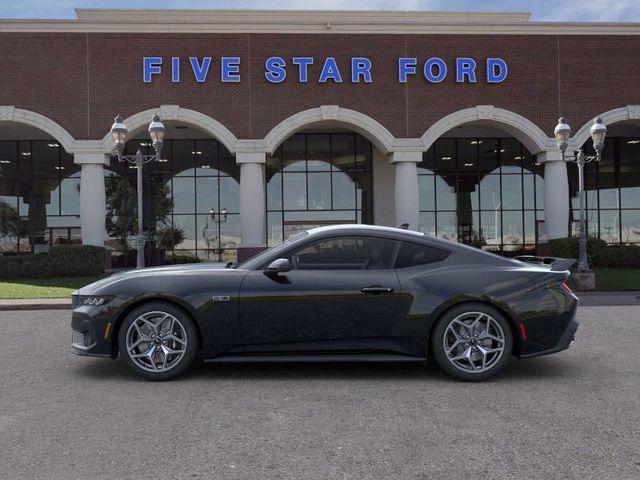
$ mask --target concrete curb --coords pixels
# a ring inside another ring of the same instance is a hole
[[[71,310],[71,300],[66,298],[62,299],[12,299],[0,300],[0,311],[16,311],[39,310]]]

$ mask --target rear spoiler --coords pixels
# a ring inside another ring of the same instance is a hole
[[[515,257],[516,260],[519,260],[524,262],[542,265],[551,266],[550,271],[560,271],[569,270],[578,261],[574,259],[561,258],[555,257],[545,257],[529,255],[521,256]]]

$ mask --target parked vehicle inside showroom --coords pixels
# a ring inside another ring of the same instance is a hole
[[[119,358],[135,372],[146,379],[165,380],[183,374],[198,356],[207,362],[326,361],[364,361],[423,362],[431,355],[445,372],[456,379],[475,381],[487,379],[502,370],[511,356],[523,358],[559,352],[569,347],[579,323],[575,317],[578,300],[567,285],[566,263],[549,261],[538,264],[498,256],[468,246],[403,229],[361,225],[343,225],[316,228],[302,233],[240,264],[224,268],[203,264],[142,269],[114,275],[73,292],[72,352],[83,355]]]

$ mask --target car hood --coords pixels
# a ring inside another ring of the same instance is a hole
[[[94,294],[98,291],[102,292],[112,285],[134,279],[152,277],[162,277],[194,274],[201,273],[213,274],[218,273],[225,275],[238,270],[225,268],[225,263],[202,263],[198,264],[188,264],[138,269],[119,272],[90,284],[83,287],[73,294],[86,295]]]

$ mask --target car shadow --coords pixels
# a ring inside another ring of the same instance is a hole
[[[380,381],[411,380],[449,382],[452,380],[442,372],[434,361],[429,361],[426,365],[419,363],[342,363],[338,362],[296,363],[259,363],[237,364],[214,364],[198,361],[183,375],[174,381],[189,381],[212,380],[221,381],[252,380],[257,382],[279,380],[368,380]],[[557,379],[575,375],[575,364],[569,365],[561,359],[543,358],[520,360],[513,358],[502,372],[486,382],[497,383]],[[86,380],[99,380],[139,381],[138,377],[119,361],[100,359],[85,359],[74,366],[75,373]]]

